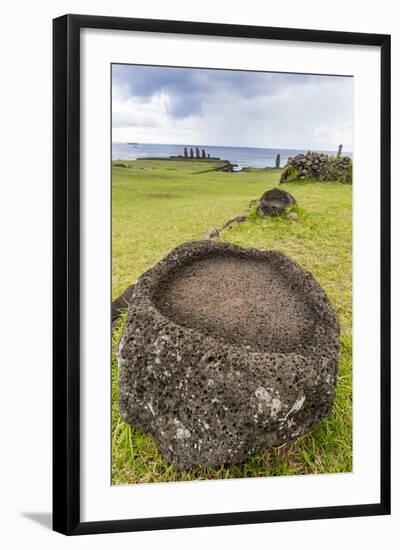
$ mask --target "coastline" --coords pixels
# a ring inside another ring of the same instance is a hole
[[[113,142],[111,152],[112,160],[120,160],[125,161],[143,159],[167,159],[170,157],[184,157],[184,152],[186,147],[188,158],[196,159],[196,147],[199,152],[200,157],[196,160],[207,160],[207,158],[201,157],[203,149],[206,156],[210,155],[209,160],[216,159],[228,159],[232,164],[236,164],[241,167],[260,168],[275,168],[276,158],[280,154],[280,168],[285,165],[289,157],[293,157],[299,154],[305,154],[311,148],[299,149],[269,148],[255,147],[235,147],[196,145],[154,144],[131,144]],[[318,152],[322,152],[330,155],[336,155],[338,149],[328,151],[316,149]],[[352,157],[352,153],[344,151],[342,154]],[[193,157],[190,157],[190,148],[193,152]]]

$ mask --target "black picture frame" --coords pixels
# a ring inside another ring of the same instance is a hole
[[[53,499],[53,530],[70,535],[195,527],[381,515],[390,514],[390,35],[385,35],[208,23],[77,15],[66,15],[53,20],[53,278]],[[381,159],[380,184],[381,208],[381,267],[381,333],[380,395],[381,405],[380,478],[381,488],[380,501],[369,504],[229,513],[86,522],[80,521],[80,31],[85,28],[107,29],[244,38],[251,38],[371,46],[379,46],[381,53]]]

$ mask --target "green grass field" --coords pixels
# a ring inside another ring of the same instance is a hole
[[[223,465],[216,467],[194,467],[186,471],[179,471],[162,458],[152,437],[125,424],[118,414],[118,380],[116,347],[123,324],[113,332],[112,402],[112,483],[118,484],[286,475],[347,472],[352,470],[352,187],[338,183],[293,183],[283,186],[296,197],[298,220],[294,222],[286,217],[266,218],[252,217],[245,223],[237,224],[222,233],[221,240],[247,247],[281,250],[311,272],[326,291],[339,317],[341,328],[341,344],[338,386],[332,415],[311,432],[288,444],[257,453],[238,465]],[[215,162],[201,161],[138,161],[120,161],[128,167],[113,167],[112,182],[112,271],[113,299],[175,246],[186,241],[200,239],[213,227],[221,228],[224,222],[245,212],[251,199],[259,198],[264,191],[278,185],[280,171],[255,169],[240,173],[214,172]]]

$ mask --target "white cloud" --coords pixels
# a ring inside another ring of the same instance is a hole
[[[145,142],[245,146],[335,150],[340,142],[344,145],[344,150],[352,150],[353,83],[351,78],[329,77],[312,77],[299,80],[293,75],[292,79],[285,81],[273,90],[263,94],[258,90],[256,96],[245,96],[232,86],[215,86],[215,80],[208,94],[203,91],[200,107],[188,116],[173,116],[178,102],[185,100],[190,91],[180,94],[162,87],[147,96],[133,96],[126,85],[120,82],[113,84],[113,141],[132,141]]]

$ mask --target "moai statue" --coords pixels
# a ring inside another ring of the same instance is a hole
[[[200,158],[200,152],[198,148],[198,147],[195,148],[196,154],[196,158]]]
[[[341,155],[343,146],[344,145],[340,144],[338,150],[337,155],[338,159]]]
[[[205,159],[206,158],[206,154],[204,149],[202,149],[202,158]]]
[[[275,167],[278,168],[280,167],[280,154],[277,154],[275,163]]]
[[[184,149],[184,157],[187,158],[188,156],[188,152],[186,146]]]
[[[207,158],[210,158],[210,153],[208,153],[207,156]]]
[[[193,158],[194,156],[193,150],[194,149],[190,148],[190,157]]]

